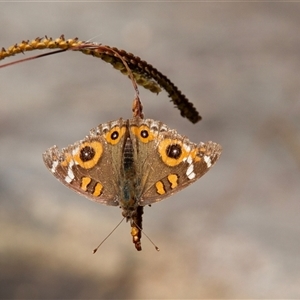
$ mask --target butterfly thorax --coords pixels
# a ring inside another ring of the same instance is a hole
[[[137,196],[137,184],[136,167],[134,159],[134,151],[131,139],[129,135],[125,140],[122,161],[121,180],[120,185],[120,193],[121,197],[119,201],[120,206],[123,210],[122,214],[126,219],[127,221],[131,219],[135,216],[138,205]]]

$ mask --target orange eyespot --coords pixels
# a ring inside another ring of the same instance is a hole
[[[109,131],[105,134],[105,138],[107,142],[113,145],[114,145],[118,144],[120,140],[123,136],[126,131],[126,127],[124,125],[123,127],[115,126]]]
[[[180,140],[164,139],[159,143],[158,148],[159,153],[163,162],[167,165],[172,167],[177,165],[181,163],[182,162],[184,158],[188,157],[189,153],[184,149],[183,144]]]
[[[85,142],[79,147],[77,151],[74,155],[73,158],[75,162],[83,168],[85,169],[89,169],[95,166],[98,162],[103,152],[103,147],[101,143],[97,141],[93,141],[89,142]]]
[[[145,125],[140,125],[142,126],[132,126],[131,129],[132,133],[142,142],[144,143],[148,143],[153,140],[154,140],[157,134],[155,134],[152,132],[151,132],[149,127]]]

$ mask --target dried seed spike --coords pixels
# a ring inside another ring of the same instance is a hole
[[[103,46],[100,44],[83,42],[78,40],[78,38],[70,39],[66,41],[64,35],[61,35],[60,38],[54,40],[50,37],[49,39],[45,34],[44,38],[37,37],[36,39],[11,46],[7,50],[3,48],[0,52],[0,60],[14,55],[19,53],[23,53],[27,51],[47,49],[53,49],[72,50],[79,51],[85,54],[101,58],[103,60],[111,64],[123,74],[129,75],[128,67],[137,83],[152,92],[157,93],[161,92],[161,88],[165,89],[172,101],[179,110],[182,116],[187,118],[194,123],[198,122],[201,118],[193,105],[169,79],[150,64],[131,53],[128,53],[124,50],[117,49],[116,47]],[[39,55],[35,57],[23,60],[24,61],[41,57],[46,55]],[[17,63],[19,61],[0,66],[1,67]],[[127,62],[128,68],[124,67],[124,62]],[[60,50],[53,53],[61,52]]]
[[[130,63],[130,61],[134,55],[123,50],[118,50],[115,48],[114,50],[120,53],[125,61],[127,62],[131,70],[135,73],[145,74],[156,81],[159,85],[167,91],[172,101],[175,105],[180,111],[182,116],[187,118],[193,123],[198,122],[201,118],[194,106],[168,78],[151,65],[146,62],[147,61],[139,60],[138,66]]]
[[[39,42],[40,42],[38,38],[37,38],[33,40],[32,40],[28,43],[32,48],[33,50]]]
[[[133,117],[135,118],[136,117],[141,117],[139,118],[144,119],[143,108],[142,104],[139,98],[137,96],[133,101],[132,109],[133,113]]]

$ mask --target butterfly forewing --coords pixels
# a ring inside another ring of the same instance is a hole
[[[169,128],[161,122],[148,119],[144,120],[140,119],[132,119],[130,122],[130,130],[131,138],[135,147],[135,157],[138,179],[140,183],[140,188],[138,191],[138,197],[140,205],[145,205],[160,201],[184,188],[198,179],[202,176],[210,169],[220,156],[221,150],[221,146],[212,142],[196,144],[191,142],[185,137],[177,133],[177,131]]]
[[[61,151],[55,146],[47,150],[42,156],[47,167],[63,184],[88,198],[88,199],[108,205],[118,205],[119,183],[120,157],[122,156],[123,146],[126,137],[127,129],[127,122],[122,119],[103,124],[91,130],[89,134],[85,139],[75,143],[61,150]]]

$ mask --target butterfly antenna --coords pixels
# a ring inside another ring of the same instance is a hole
[[[143,233],[150,242],[155,248],[157,251],[160,251],[159,247],[154,243],[151,239],[143,230],[134,220],[132,220],[137,228]]]
[[[95,254],[99,248],[112,234],[120,225],[124,220],[126,218],[124,217],[115,227],[102,241],[93,251],[93,254]]]

